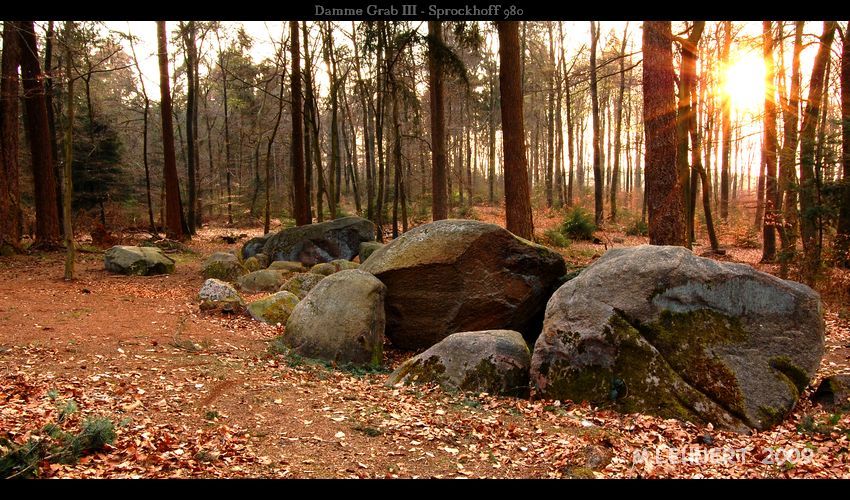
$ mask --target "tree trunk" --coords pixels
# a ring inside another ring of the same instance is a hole
[[[722,148],[720,199],[720,217],[724,220],[728,220],[729,208],[730,174],[731,148],[732,144],[731,135],[730,108],[730,98],[724,91],[721,98],[721,110]],[[721,57],[721,67],[727,67],[729,63],[729,53],[731,42],[731,21],[724,21],[724,36]]]
[[[762,262],[773,262],[776,257],[776,237],[775,226],[778,221],[779,193],[777,186],[777,153],[778,145],[776,125],[777,113],[774,89],[775,77],[773,59],[773,38],[772,25],[770,21],[763,21],[763,30],[765,70],[765,92],[764,145],[763,153],[765,158],[766,171],[765,188],[765,206],[763,232],[764,240]]]
[[[166,194],[166,234],[169,239],[181,240],[185,238],[183,230],[179,186],[179,181],[176,164],[171,98],[169,83],[166,28],[165,21],[157,21],[158,49],[161,101],[160,111],[162,123],[164,163],[164,178]]]
[[[148,211],[150,230],[154,236],[157,234],[154,218],[152,202],[150,173],[148,157],[148,141],[149,121],[150,101],[146,91],[143,77],[135,50],[135,47],[132,36],[129,40],[135,68],[139,75],[140,86],[144,102],[143,121],[142,153],[145,176],[146,198]]]
[[[57,181],[56,186],[56,195],[59,217],[59,224],[62,231],[62,235],[64,238],[64,197],[62,187],[63,172],[60,168],[58,160],[59,156],[53,98],[54,94],[54,84],[52,76],[53,70],[53,48],[55,41],[54,21],[49,21],[45,39],[44,70],[44,75],[46,103],[50,136],[52,158],[58,161],[54,161],[54,168]]]
[[[63,218],[66,252],[64,271],[64,280],[74,280],[75,248],[73,228],[71,217],[71,209],[73,194],[72,172],[73,156],[74,94],[74,78],[72,74],[72,53],[71,48],[73,21],[66,21],[64,33],[65,43],[65,70],[67,81],[67,121],[64,148],[64,178],[65,188],[63,200]]]
[[[780,87],[780,92],[783,102],[783,144],[780,152],[779,167],[779,192],[783,196],[782,207],[782,223],[778,225],[781,242],[781,248],[779,259],[781,264],[780,276],[785,277],[787,273],[788,264],[793,260],[796,253],[797,230],[798,224],[796,179],[796,154],[798,139],[799,107],[800,91],[800,54],[802,50],[802,34],[804,21],[797,21],[795,27],[794,50],[792,58],[792,69],[790,90],[787,99]],[[782,86],[783,79],[779,79]]]
[[[533,223],[525,151],[523,117],[523,101],[518,32],[518,22],[498,21],[497,25],[499,38],[501,111],[504,142],[505,196],[507,229],[518,236],[531,240],[533,236]]]
[[[625,90],[625,52],[628,33],[628,22],[624,30],[620,51],[620,74],[619,91],[615,109],[615,127],[613,151],[613,164],[612,177],[610,189],[610,219],[615,222],[617,215],[617,194],[619,187],[621,147],[621,133],[623,109],[623,101]]]
[[[188,228],[190,234],[195,234],[197,218],[197,161],[197,135],[195,115],[197,114],[197,85],[196,76],[197,54],[195,21],[190,21],[185,24],[181,23],[181,28],[184,46],[187,81],[186,132],[187,155],[188,193]]]
[[[553,207],[553,191],[555,148],[555,80],[557,77],[554,46],[554,36],[552,26],[552,21],[547,21],[549,48],[547,65],[549,66],[547,73],[547,85],[548,89],[547,102],[547,138],[546,143],[547,149],[545,179],[545,185],[546,207]]]
[[[33,21],[22,21],[18,23],[20,50],[20,62],[24,95],[24,101],[33,169],[36,216],[36,235],[35,246],[42,249],[52,249],[60,247],[60,233],[55,171],[53,161],[45,92],[38,55]]]
[[[645,21],[643,31],[643,81],[644,125],[646,137],[646,195],[648,208],[650,244],[687,246],[683,195],[677,173],[676,107],[674,85],[671,23],[667,21]]]
[[[574,122],[572,114],[572,110],[570,86],[569,75],[565,73],[564,77],[565,97],[565,101],[567,117],[567,140],[569,169],[568,178],[566,202],[567,206],[572,207],[573,203],[574,185],[573,187],[575,165],[574,146]]]
[[[836,260],[842,267],[850,267],[850,124],[850,21],[845,30],[843,40],[840,73],[841,118],[842,148],[841,163],[842,167],[841,200],[836,239]]]
[[[224,123],[225,166],[226,178],[226,187],[228,224],[233,225],[232,206],[232,177],[231,154],[229,126],[227,73],[224,54],[219,46],[219,65],[222,76]]]
[[[304,162],[304,134],[303,130],[301,82],[299,37],[298,21],[290,21],[291,76],[291,110],[292,130],[291,135],[292,177],[294,196],[294,215],[297,225],[305,225],[311,223],[307,201],[308,191],[305,181]]]
[[[814,165],[816,128],[821,106],[822,88],[824,82],[826,66],[837,23],[833,21],[825,21],[823,33],[812,71],[808,98],[800,134],[801,147],[800,168],[800,195],[801,233],[805,256],[803,268],[803,278],[808,283],[812,284],[821,262],[817,223],[818,222]]]
[[[597,226],[601,226],[603,218],[604,178],[603,180],[602,162],[601,133],[597,75],[596,60],[597,45],[599,34],[599,29],[595,21],[591,21],[590,71],[590,88],[592,107],[593,151],[594,193],[595,221]]]
[[[442,67],[436,56],[436,45],[442,43],[442,23],[438,21],[429,21],[428,25],[432,46],[429,50],[429,80],[431,115],[432,180],[432,219],[436,221],[448,218],[448,212],[446,186],[446,141],[444,103],[443,75]]]
[[[19,107],[18,102],[19,84],[18,67],[20,63],[20,45],[16,23],[9,21],[3,21],[2,78],[0,82],[0,254],[9,250],[20,251],[21,227],[21,217],[18,152],[19,146],[19,123],[18,119]]]

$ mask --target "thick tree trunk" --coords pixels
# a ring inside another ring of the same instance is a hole
[[[304,148],[302,106],[300,58],[299,31],[298,21],[290,21],[291,74],[291,117],[292,123],[291,142],[292,166],[292,178],[294,194],[294,217],[298,226],[311,223],[307,202],[308,190],[305,183],[304,166]]]
[[[504,141],[505,191],[507,229],[518,236],[529,240],[533,238],[533,224],[525,153],[523,117],[523,101],[519,46],[518,27],[517,22],[499,21],[497,25],[499,37],[501,110]]]
[[[28,130],[35,188],[36,228],[35,246],[42,249],[52,249],[60,246],[59,214],[56,189],[57,181],[54,168],[45,93],[38,55],[33,21],[20,21],[18,25],[21,52],[20,61]]]
[[[644,125],[646,137],[646,196],[648,208],[650,244],[686,246],[686,227],[684,217],[684,201],[677,171],[676,109],[673,68],[671,23],[667,21],[645,21],[643,31],[643,81]]]
[[[18,118],[19,108],[19,84],[18,67],[20,63],[20,45],[15,22],[3,21],[2,77],[0,84],[0,253],[20,250],[21,228],[21,218],[18,151],[19,147],[19,122]]]
[[[777,113],[774,90],[775,77],[773,59],[773,42],[772,22],[763,20],[763,36],[765,68],[765,87],[764,146],[763,150],[766,173],[765,184],[765,205],[763,231],[764,240],[762,262],[773,262],[776,257],[776,236],[775,227],[778,220],[779,194],[777,187],[777,153],[778,145],[776,125]]]
[[[157,21],[158,49],[161,100],[160,111],[162,123],[164,163],[164,177],[166,196],[166,233],[168,238],[172,239],[181,240],[185,238],[183,229],[179,187],[179,181],[176,164],[171,98],[169,83],[166,28],[164,21]]]
[[[796,175],[796,154],[798,139],[799,107],[800,91],[800,55],[802,51],[802,36],[804,21],[797,21],[795,25],[794,50],[792,58],[792,66],[791,83],[788,97],[784,97],[784,92],[780,89],[783,102],[783,144],[780,152],[779,167],[779,192],[783,196],[782,207],[782,223],[778,226],[781,242],[781,251],[779,257],[781,265],[780,276],[786,276],[789,263],[793,260],[796,253],[797,232],[798,224],[797,202]]]
[[[805,281],[812,283],[819,268],[821,260],[821,250],[818,238],[818,222],[814,165],[815,157],[815,134],[821,107],[822,89],[825,76],[827,60],[830,56],[830,49],[837,25],[835,21],[825,21],[819,48],[814,63],[809,89],[809,94],[800,135],[801,146],[800,167],[800,196],[801,230],[805,256],[803,268],[803,276]]]
[[[429,81],[431,112],[432,181],[432,220],[439,220],[448,218],[448,211],[446,187],[447,183],[446,174],[446,142],[444,104],[443,73],[441,65],[437,58],[435,46],[442,43],[442,24],[438,21],[428,21],[429,36],[432,40],[433,47],[429,49]]]
[[[59,217],[59,224],[62,231],[62,235],[64,238],[64,199],[62,181],[64,175],[58,160],[59,156],[57,133],[53,99],[54,95],[54,84],[52,76],[53,70],[53,49],[55,41],[54,21],[49,21],[45,39],[44,68],[44,80],[47,112],[49,125],[52,157],[54,160],[54,168],[57,181],[56,186],[56,195]]]

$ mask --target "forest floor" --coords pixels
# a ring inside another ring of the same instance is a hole
[[[116,423],[117,439],[104,449],[73,464],[43,464],[39,477],[378,477],[545,477],[850,477],[850,414],[832,415],[809,403],[810,388],[787,420],[775,429],[748,436],[640,414],[624,415],[585,404],[543,400],[533,401],[466,393],[448,394],[429,386],[385,387],[387,373],[412,354],[388,348],[384,372],[354,372],[269,353],[268,344],[281,329],[247,319],[200,314],[196,296],[202,282],[200,263],[213,251],[237,248],[219,239],[224,233],[260,234],[261,229],[204,228],[189,246],[193,253],[174,254],[178,264],[174,275],[150,277],[115,276],[104,271],[101,253],[79,253],[76,281],[62,280],[63,254],[46,252],[0,259],[0,436],[21,443],[57,418],[61,404],[72,399],[80,409],[61,422],[63,428],[74,431],[86,417],[104,416]],[[850,371],[850,277],[836,271],[824,288],[828,350],[813,386],[826,375]],[[575,243],[562,251],[569,262],[587,264],[611,247],[647,242],[612,229],[600,236],[605,244]],[[736,235],[724,234],[725,260],[746,262],[771,273],[777,270],[757,264],[761,250],[736,246]],[[553,212],[539,212],[534,221],[541,230],[558,222],[561,216]],[[475,217],[494,222],[505,216],[496,208],[476,207]],[[709,463],[708,452],[728,458]]]

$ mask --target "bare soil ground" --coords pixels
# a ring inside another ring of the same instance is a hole
[[[154,277],[120,277],[104,272],[101,253],[80,253],[75,282],[62,280],[63,254],[51,253],[0,258],[0,435],[20,443],[57,417],[59,402],[73,399],[81,409],[61,425],[71,430],[88,416],[105,416],[117,423],[117,439],[104,450],[72,464],[42,464],[41,477],[538,477],[850,477],[850,415],[832,415],[812,405],[805,394],[789,419],[776,429],[747,436],[644,415],[621,415],[608,410],[570,402],[514,399],[467,393],[449,394],[431,386],[385,387],[386,373],[353,372],[269,353],[268,343],[283,330],[244,318],[200,314],[196,294],[202,283],[200,264],[212,251],[236,248],[218,238],[225,233],[259,234],[258,230],[205,228],[189,246],[194,253],[176,253],[177,269],[174,275]],[[827,323],[827,353],[814,384],[826,375],[850,371],[850,316],[846,305],[850,279],[837,271],[823,288]],[[604,245],[577,242],[563,251],[571,264],[588,263],[612,246],[642,244],[646,238],[625,236],[619,229],[603,234]],[[736,247],[732,233],[723,236],[729,252],[723,259],[750,263],[770,273],[777,270],[757,264],[761,250]],[[715,463],[684,459],[673,452],[707,452],[712,449],[739,451],[730,461]],[[558,213],[539,212],[534,217],[540,231],[559,222]],[[504,217],[496,208],[476,207],[475,217],[492,222]],[[385,368],[388,372],[412,354],[389,349]],[[641,449],[652,454],[649,460],[634,459]]]

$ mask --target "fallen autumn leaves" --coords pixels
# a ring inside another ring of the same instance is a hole
[[[84,256],[78,282],[66,283],[52,275],[61,256],[47,256],[44,262],[27,256],[0,270],[0,280],[15,285],[2,292],[0,355],[0,433],[19,444],[57,418],[56,398],[75,401],[80,410],[61,424],[70,431],[88,416],[107,416],[117,425],[114,443],[74,464],[43,464],[40,477],[594,477],[850,477],[850,415],[829,415],[803,398],[789,419],[774,430],[745,436],[681,422],[640,415],[624,415],[579,404],[499,398],[483,394],[447,394],[431,386],[385,387],[386,373],[355,373],[267,352],[267,344],[280,330],[245,319],[200,315],[195,304],[187,301],[200,285],[197,259],[183,258],[175,275],[161,278],[104,278],[98,255]],[[846,346],[850,344],[850,321],[838,309],[827,310],[828,346],[820,377],[847,369]],[[735,458],[707,463],[704,455],[712,450],[740,452]],[[390,369],[410,354],[388,350]]]

